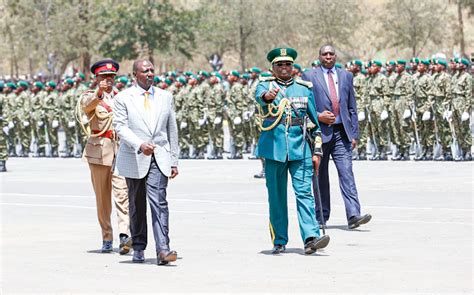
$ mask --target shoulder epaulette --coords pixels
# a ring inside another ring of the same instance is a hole
[[[303,85],[309,88],[312,88],[313,86],[312,82],[303,80],[301,79],[295,79],[295,82],[299,84]]]
[[[259,81],[263,82],[266,81],[271,81],[275,80],[275,77],[273,76],[269,76],[271,77],[259,77]]]

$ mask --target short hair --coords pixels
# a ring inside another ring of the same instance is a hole
[[[132,72],[135,73],[137,72],[139,65],[140,65],[145,62],[147,62],[151,64],[152,64],[151,61],[144,59],[141,59],[134,61],[132,69]]]
[[[335,54],[335,49],[332,45],[328,44],[324,44],[326,45],[321,46],[319,50],[319,55],[321,55],[322,50],[327,47],[330,47],[334,52]]]

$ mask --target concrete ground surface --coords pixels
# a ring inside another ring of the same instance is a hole
[[[348,231],[334,164],[330,166],[333,211],[328,225],[331,242],[325,250],[310,256],[303,255],[301,238],[299,233],[293,191],[289,188],[290,239],[287,253],[277,256],[270,255],[271,243],[268,227],[268,209],[265,181],[252,178],[259,169],[260,161],[244,160],[188,160],[180,162],[180,175],[169,183],[170,228],[171,248],[178,251],[179,259],[170,266],[157,266],[151,229],[145,264],[131,264],[131,255],[99,254],[101,243],[100,229],[96,218],[95,203],[87,164],[78,159],[13,159],[7,161],[8,172],[1,174],[1,266],[0,294],[31,293],[97,293],[235,293],[335,293],[358,294],[412,293],[473,294],[473,163],[427,162],[353,162],[363,213],[370,213],[374,216],[370,223],[355,230]],[[112,224],[117,228],[114,211]]]

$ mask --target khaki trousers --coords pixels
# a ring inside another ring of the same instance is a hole
[[[125,234],[130,236],[129,205],[127,184],[124,177],[113,175],[111,166],[93,164],[89,163],[91,174],[91,179],[96,196],[97,214],[100,226],[101,226],[103,240],[109,241],[113,241],[113,234],[111,222],[112,200],[112,190],[117,213],[118,225],[120,234]]]

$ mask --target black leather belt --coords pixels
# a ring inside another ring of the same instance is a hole
[[[299,126],[303,124],[303,119],[298,117],[294,118],[292,118],[290,124],[292,126]],[[268,118],[263,121],[265,122],[272,123],[276,121],[277,118]],[[286,118],[284,117],[283,116],[279,122],[279,124],[285,125],[286,123]]]

